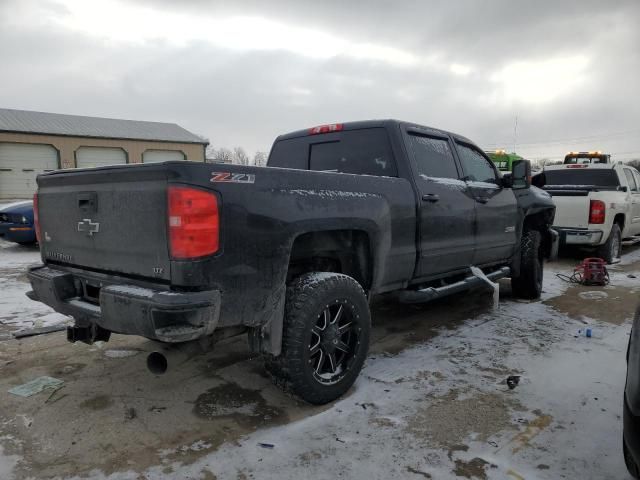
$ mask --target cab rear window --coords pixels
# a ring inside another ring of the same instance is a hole
[[[270,166],[342,173],[358,174],[393,177],[397,176],[397,168],[391,149],[387,133],[384,128],[368,128],[370,129],[350,130],[290,139],[278,141],[274,146],[269,161]]]
[[[562,170],[551,170],[545,171],[545,186],[585,186],[608,187],[616,187],[621,186],[616,172],[612,169],[564,169]]]

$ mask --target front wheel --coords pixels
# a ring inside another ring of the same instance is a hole
[[[370,332],[370,315],[367,298],[361,286],[352,278],[346,275],[326,272],[317,272],[303,275],[294,280],[287,289],[282,349],[281,356],[267,359],[266,367],[278,385],[312,404],[324,404],[339,398],[353,385],[364,363],[368,351]]]
[[[535,299],[539,298],[542,292],[543,274],[543,253],[541,247],[541,233],[536,230],[524,230],[521,240],[521,248],[520,271],[518,277],[512,277],[511,281],[512,289],[514,296],[525,299]]]
[[[622,240],[622,236],[620,228],[618,224],[614,224],[606,242],[598,248],[598,256],[605,260],[607,264],[611,264],[619,258],[621,254]]]

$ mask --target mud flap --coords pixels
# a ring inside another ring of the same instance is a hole
[[[248,337],[250,350],[255,353],[263,353],[277,356],[281,354],[286,292],[286,287],[283,287],[274,294],[274,300],[266,315],[266,319],[257,326],[250,328]]]
[[[486,283],[492,288],[493,292],[493,308],[497,310],[499,303],[499,284],[490,280],[484,273],[480,268],[474,266],[470,266],[470,269],[473,275],[482,280]]]

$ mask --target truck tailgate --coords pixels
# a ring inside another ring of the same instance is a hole
[[[590,200],[589,196],[585,195],[575,196],[577,195],[557,195],[549,192],[553,194],[553,200],[556,205],[556,212],[553,225],[559,227],[588,228],[589,216]]]
[[[170,280],[170,260],[167,240],[166,201],[167,172],[159,169],[117,167],[73,172],[62,172],[39,177],[38,203],[42,255],[47,262],[71,265],[98,271],[153,278],[160,280]]]

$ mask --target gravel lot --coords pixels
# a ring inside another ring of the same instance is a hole
[[[23,328],[61,323],[68,319],[26,298],[25,266],[39,261],[38,251],[0,241],[0,479],[52,478],[167,479],[411,478],[548,479],[628,479],[621,454],[621,412],[627,338],[640,287],[640,249],[626,248],[623,262],[612,268],[612,285],[605,288],[572,286],[555,277],[557,272],[569,273],[578,259],[567,259],[546,265],[545,292],[540,302],[518,302],[510,297],[508,282],[501,283],[501,304],[494,311],[490,292],[473,292],[415,307],[380,300],[373,307],[373,346],[359,381],[344,399],[323,407],[312,407],[279,392],[265,375],[259,358],[249,358],[244,337],[227,340],[210,353],[180,365],[163,377],[154,377],[145,370],[145,353],[154,347],[145,339],[115,335],[107,345],[68,344],[62,332],[15,341],[10,334]],[[64,381],[62,388],[23,398],[8,393],[9,389],[45,374]],[[587,323],[594,327],[599,338],[576,337],[577,331]],[[511,391],[504,382],[508,375],[522,375],[520,384]]]

